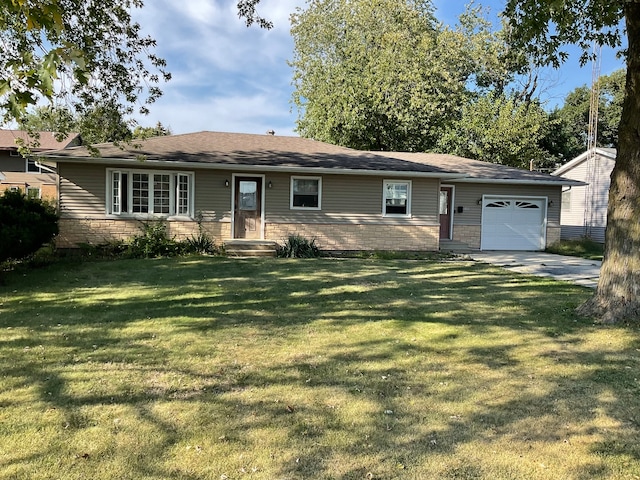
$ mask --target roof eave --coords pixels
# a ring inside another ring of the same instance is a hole
[[[463,183],[478,183],[501,184],[514,184],[527,185],[550,186],[563,186],[567,185],[576,186],[583,186],[588,184],[580,181],[567,179],[557,180],[518,179],[495,179],[471,177],[462,177],[464,178],[455,179],[455,181]]]
[[[402,178],[411,177],[448,179],[461,178],[460,173],[432,172],[426,172],[403,170],[375,170],[317,167],[288,166],[272,165],[252,165],[174,161],[167,161],[147,158],[143,160],[124,158],[106,158],[55,156],[51,155],[46,157],[56,163],[94,163],[98,160],[103,160],[103,164],[116,165],[129,165],[133,164],[144,165],[151,165],[157,167],[174,167],[192,169],[196,168],[210,170],[231,170],[243,172],[277,172],[300,173],[331,174],[377,176],[384,176],[394,178]]]
[[[587,160],[590,152],[590,150],[587,150],[554,171],[550,174],[556,176],[562,175],[567,172],[575,168]],[[616,158],[616,154],[603,149],[598,147],[594,149],[597,154],[610,159],[615,160]]]

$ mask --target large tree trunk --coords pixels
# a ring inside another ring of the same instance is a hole
[[[634,321],[640,321],[640,2],[625,2],[625,12],[628,41],[626,86],[625,97],[620,125],[616,164],[611,176],[611,186],[609,195],[607,227],[605,241],[605,254],[600,274],[600,279],[594,296],[577,310],[581,314],[598,318],[606,323]]]

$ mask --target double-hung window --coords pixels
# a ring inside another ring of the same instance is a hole
[[[290,208],[295,209],[302,209],[321,210],[321,204],[322,186],[321,177],[293,176],[291,178],[291,191]]]
[[[383,183],[383,216],[396,216],[407,217],[411,215],[411,181],[407,181],[385,180]]]
[[[42,173],[42,169],[36,161],[32,159],[26,159],[26,172],[29,173]]]
[[[143,171],[138,170],[108,170],[108,213],[115,215],[154,215],[163,217],[176,216],[193,216],[193,174],[184,172]]]

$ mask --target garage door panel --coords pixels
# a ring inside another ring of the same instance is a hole
[[[546,221],[545,199],[539,198],[528,198],[524,199],[508,197],[486,197],[483,201],[482,234],[481,244],[483,250],[539,250],[544,248]]]

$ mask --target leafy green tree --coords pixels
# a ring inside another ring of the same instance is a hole
[[[549,149],[562,163],[569,161],[586,150],[589,119],[591,89],[585,85],[576,88],[567,95],[562,106],[550,112],[550,118],[554,121],[553,126],[546,141]]]
[[[0,197],[0,263],[10,259],[18,260],[28,256],[53,239],[58,232],[58,217],[54,207],[48,203],[39,199],[27,197],[23,192],[6,190]]]
[[[99,104],[90,109],[86,109],[77,115],[75,124],[78,131],[81,135],[83,143],[87,145],[126,141],[132,139],[132,133],[128,122],[123,118],[123,114],[118,105],[111,103]]]
[[[471,112],[501,98],[513,99],[511,114],[522,120],[522,112],[531,113],[530,120],[540,120],[539,124],[529,126],[542,132],[545,119],[539,117],[538,107],[528,109],[535,100],[537,81],[525,52],[511,47],[509,29],[497,30],[484,16],[483,8],[469,5],[454,27],[444,27],[435,19],[432,1],[312,0],[304,10],[299,9],[292,18],[292,33],[294,40],[294,102],[298,109],[297,131],[303,136],[358,149],[424,151],[447,147],[468,151],[456,137],[455,128],[473,129],[481,136],[483,128],[472,127]],[[497,160],[492,151],[484,155],[481,149],[495,141],[477,138],[474,158],[490,159],[512,163],[503,155]],[[523,78],[520,88],[515,88],[514,80]],[[506,104],[501,106],[501,115],[506,115]],[[486,94],[490,99],[479,101]],[[515,147],[512,156],[519,154]]]
[[[238,15],[240,18],[244,18],[247,27],[256,24],[265,29],[270,29],[273,27],[273,23],[264,17],[263,17],[257,13],[257,6],[260,2],[260,0],[239,0],[237,4],[238,11]]]
[[[556,120],[554,129],[550,134],[548,149],[557,155],[561,162],[569,161],[586,150],[591,96],[591,89],[585,85],[576,88],[568,94],[562,106],[551,112],[550,116],[552,120]],[[618,129],[621,115],[624,93],[625,71],[621,69],[607,76],[602,76],[599,80],[599,87],[600,93],[598,113],[598,130],[597,145],[603,147],[615,147],[617,143]]]
[[[42,131],[47,132],[69,132],[74,130],[76,122],[73,113],[66,107],[55,107],[51,105],[37,106],[24,115],[20,124],[20,129],[36,132]]]
[[[33,137],[37,139],[37,132],[46,131],[56,132],[61,134],[73,131],[79,133],[84,144],[89,145],[110,142],[120,142],[132,139],[132,133],[128,122],[123,118],[121,110],[117,105],[96,105],[91,109],[83,109],[82,113],[73,113],[65,106],[55,107],[49,106],[37,107],[30,113],[26,114],[20,124],[21,128],[31,133]]]
[[[620,69],[607,76],[600,77],[600,98],[598,132],[598,145],[606,147],[616,147],[618,138],[618,130],[622,113],[622,108],[624,100],[625,90],[626,70]]]
[[[147,127],[135,126],[133,133],[133,139],[145,139],[153,137],[172,135],[171,129],[164,126],[160,121],[153,127]]]
[[[39,104],[44,99],[56,104],[56,100],[63,99],[65,105],[73,105],[81,115],[101,105],[117,106],[124,118],[137,107],[141,113],[147,113],[150,105],[161,96],[160,83],[169,80],[171,76],[166,70],[166,62],[152,52],[157,43],[152,37],[140,35],[141,26],[132,20],[131,9],[143,7],[143,0],[103,0],[99,2],[86,0],[0,0],[0,43],[2,47],[0,58],[0,122],[22,121],[29,107]],[[237,0],[238,15],[250,26],[255,23],[264,28],[272,28],[272,23],[257,13],[258,0]]]
[[[598,317],[605,322],[640,321],[640,216],[640,143],[637,138],[640,127],[640,2],[621,0],[570,0],[547,2],[536,0],[507,0],[504,13],[515,31],[514,41],[527,48],[543,63],[559,66],[568,56],[563,48],[568,44],[577,44],[583,49],[582,61],[588,60],[593,42],[619,48],[624,34],[628,44],[626,51],[626,80],[618,135],[616,163],[611,176],[605,244],[605,252],[598,285],[594,295],[577,310],[583,315]]]
[[[446,133],[439,141],[438,150],[444,152],[484,161],[528,169],[532,160],[539,169],[550,155],[540,146],[545,135],[548,122],[548,116],[538,103],[517,102],[513,94],[509,97],[491,92],[464,106],[460,119],[453,123]]]
[[[43,98],[52,101],[62,98],[69,104],[90,110],[97,105],[116,105],[127,115],[138,105],[141,112],[146,113],[149,107],[161,94],[158,83],[171,77],[165,70],[165,61],[151,52],[156,43],[154,39],[140,35],[140,25],[132,21],[130,9],[142,7],[142,0],[106,0],[99,2],[84,0],[36,0],[30,1],[0,0],[0,42],[4,46],[0,59],[0,111],[5,121],[22,119],[29,106],[35,105]]]
[[[302,136],[359,149],[386,150],[425,150],[433,146],[444,131],[444,127],[457,116],[467,91],[465,85],[472,67],[471,57],[459,47],[460,35],[456,32],[441,29],[433,13],[431,1],[411,1],[383,0],[373,3],[366,0],[311,0],[305,10],[298,10],[292,17],[292,34],[294,41],[294,57],[292,63],[295,89],[293,100],[299,111],[297,128]]]

